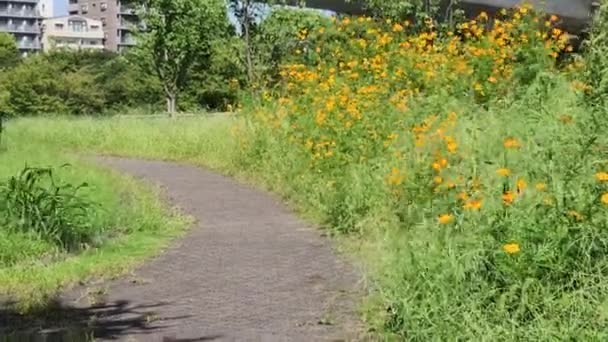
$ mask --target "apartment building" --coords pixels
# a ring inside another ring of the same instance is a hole
[[[101,21],[79,16],[62,16],[43,20],[42,29],[43,29],[42,44],[43,51],[47,52],[53,49],[60,48],[77,49],[75,50],[88,49],[104,49],[104,34]]]
[[[0,0],[0,32],[7,32],[14,35],[18,47],[23,55],[40,50],[41,46],[40,40],[41,36],[40,24],[42,11],[46,15],[52,15],[52,0]]]
[[[105,41],[105,48],[112,51],[121,52],[136,44],[132,29],[140,22],[134,10],[126,2],[118,0],[69,0],[68,9],[70,15],[79,15],[101,21],[104,33]]]

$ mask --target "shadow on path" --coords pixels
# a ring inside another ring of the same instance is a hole
[[[128,336],[156,334],[176,322],[190,316],[170,317],[157,318],[155,310],[166,304],[160,303],[145,305],[133,305],[128,301],[118,301],[110,303],[104,303],[83,308],[64,305],[57,301],[50,305],[42,312],[30,315],[21,315],[11,309],[11,303],[0,304],[0,342],[26,342],[75,342],[92,341],[97,339],[108,340],[122,340]],[[163,342],[181,342],[212,341],[220,338],[223,336],[206,336],[198,338],[179,339],[168,336],[163,338]]]

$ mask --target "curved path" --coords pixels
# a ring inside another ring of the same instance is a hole
[[[328,240],[321,237],[320,233],[291,214],[271,196],[216,174],[191,166],[163,162],[113,158],[102,158],[102,163],[135,176],[160,184],[172,203],[198,220],[184,238],[177,241],[166,251],[137,270],[133,276],[103,285],[103,303],[94,317],[95,335],[102,340],[149,341],[335,341],[355,340],[357,327],[353,303],[357,279],[352,269],[335,255]],[[95,309],[81,302],[89,302],[73,294],[66,304],[86,309]]]

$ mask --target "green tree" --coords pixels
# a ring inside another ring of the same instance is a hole
[[[256,80],[255,56],[256,54],[254,40],[255,42],[258,23],[261,21],[261,17],[275,5],[296,5],[300,7],[305,7],[305,0],[228,0],[229,6],[238,21],[239,30],[244,43],[243,45],[248,82],[253,85]]]
[[[8,68],[13,66],[18,63],[19,57],[19,53],[16,42],[13,36],[8,33],[0,32],[0,69]]]
[[[463,13],[458,9],[459,0],[363,0],[364,7],[376,16],[387,17],[397,20],[410,19],[421,19],[432,18],[437,22],[441,22],[450,25],[454,23],[455,19],[460,17]],[[354,0],[349,1],[354,2]]]
[[[151,57],[153,67],[161,83],[165,94],[167,105],[167,111],[173,116],[176,111],[176,105],[179,94],[186,85],[189,71],[194,62],[207,64],[211,57],[211,43],[227,32],[228,23],[225,5],[222,0],[146,0],[142,7],[141,16],[145,25],[139,35],[139,46],[140,52]]]

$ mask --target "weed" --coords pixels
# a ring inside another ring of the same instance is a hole
[[[2,201],[0,212],[4,226],[15,232],[28,233],[34,233],[64,249],[69,250],[78,249],[91,242],[101,233],[101,228],[94,225],[97,206],[81,194],[80,190],[87,186],[85,182],[77,186],[57,183],[50,168],[38,168],[26,167],[17,175],[0,184],[0,197]]]

